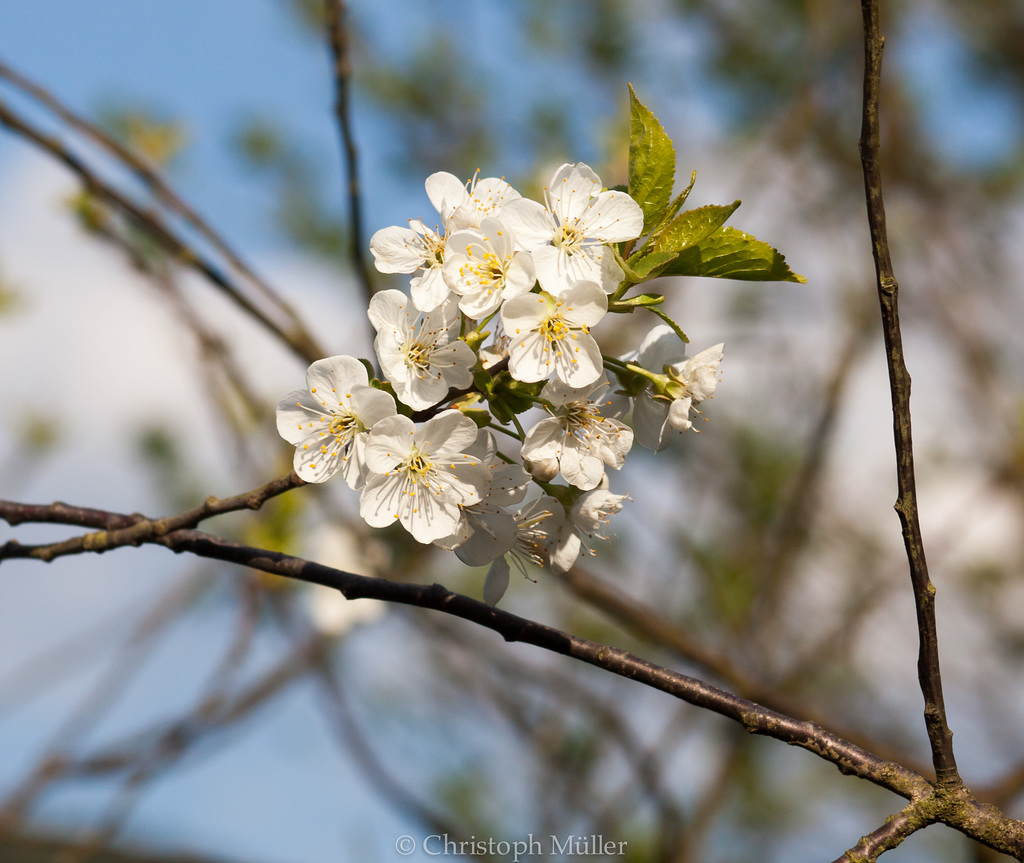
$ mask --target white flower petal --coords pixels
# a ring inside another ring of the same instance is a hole
[[[443,276],[442,266],[434,266],[424,270],[423,274],[412,279],[410,283],[410,293],[413,304],[417,309],[426,312],[432,311],[443,304],[448,298],[450,294],[450,290]]]
[[[464,453],[476,444],[479,430],[474,422],[458,410],[450,408],[425,422],[416,432],[414,436],[415,443],[426,451],[433,453],[437,452],[450,453]]]
[[[669,407],[667,419],[669,425],[677,431],[682,432],[689,431],[692,427],[692,423],[690,419],[690,412],[692,401],[689,397],[686,398],[673,400]]]
[[[604,464],[600,458],[585,453],[577,446],[568,445],[564,448],[560,460],[560,470],[564,478],[572,485],[585,491],[595,489],[600,483],[604,475]]]
[[[462,205],[468,197],[465,184],[454,175],[446,172],[436,172],[428,177],[425,182],[426,191],[431,203],[445,222],[449,218],[454,210]]]
[[[517,526],[513,514],[501,511],[468,513],[468,520],[472,526],[472,532],[465,542],[455,550],[456,556],[467,566],[484,566],[511,551],[515,545]]]
[[[329,392],[336,391],[336,398],[340,398],[355,386],[368,384],[368,374],[365,366],[356,358],[343,355],[318,360],[308,368],[306,376],[307,387],[311,390],[322,388]]]
[[[557,417],[548,417],[541,420],[526,433],[521,449],[521,454],[524,459],[534,462],[550,459],[558,459],[562,453],[562,440],[565,435],[561,422]]]
[[[572,341],[565,341],[566,348],[556,353],[554,359],[555,371],[559,378],[574,387],[585,387],[597,381],[603,372],[603,359],[599,346],[591,335],[584,333],[574,334]]]
[[[413,421],[407,417],[397,414],[382,419],[373,426],[366,443],[364,455],[368,468],[375,473],[384,474],[391,470],[411,453],[415,429]]]
[[[377,231],[370,240],[370,249],[374,256],[376,269],[383,273],[413,273],[423,265],[426,249],[422,236],[411,229],[392,226]]]
[[[580,218],[581,225],[587,237],[597,239],[604,243],[628,241],[637,238],[643,230],[643,213],[641,207],[627,193],[618,191],[607,191],[599,194],[590,201],[585,211]]]
[[[669,444],[671,440],[671,428],[668,424],[668,417],[669,405],[665,402],[653,399],[645,393],[637,397],[634,402],[633,413],[633,423],[635,440],[643,446],[654,451],[664,450]]]
[[[638,364],[642,367],[658,373],[662,372],[664,366],[673,364],[685,359],[685,345],[668,324],[658,324],[649,331],[641,343],[637,359]]]
[[[402,476],[395,474],[388,475],[380,473],[370,475],[360,497],[360,516],[372,527],[386,527],[399,519],[406,495],[404,493],[405,481]]]
[[[600,322],[607,313],[608,303],[608,297],[595,282],[581,281],[575,284],[560,298],[566,309],[566,317],[575,324],[591,327]]]
[[[483,591],[484,602],[492,607],[496,606],[508,588],[510,579],[510,567],[505,557],[499,557],[492,563],[485,580]]]
[[[425,494],[407,495],[400,510],[400,520],[403,526],[417,541],[427,544],[450,534],[458,525],[461,515],[458,505],[441,496],[427,493]]]
[[[501,219],[512,231],[520,248],[529,251],[542,247],[551,242],[557,229],[557,225],[552,214],[540,203],[524,198],[519,198],[504,205],[501,211]]]
[[[571,222],[580,218],[586,211],[592,196],[600,192],[602,184],[596,173],[586,163],[562,164],[555,173],[547,190],[552,210],[560,223]]]
[[[400,291],[394,289],[381,291],[373,295],[369,303],[368,316],[374,327],[379,331],[384,328],[390,329],[397,326],[399,322],[409,317],[406,310],[409,300],[407,296]]]

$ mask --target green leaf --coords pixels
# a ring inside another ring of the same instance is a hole
[[[670,204],[674,180],[675,162],[675,151],[671,140],[653,113],[641,103],[630,85],[629,89],[631,109],[628,194],[641,206],[644,216],[644,232],[648,231],[661,220]]]
[[[648,293],[644,293],[627,299],[609,302],[608,313],[630,313],[637,308],[649,308],[660,304],[664,302],[664,296],[660,294]]]
[[[636,262],[631,257],[629,264],[634,274],[641,279],[653,278],[653,275],[657,269],[669,263],[674,260],[676,256],[675,252],[654,252],[637,256]]]
[[[785,281],[806,283],[806,278],[791,271],[782,254],[767,244],[732,227],[722,227],[715,233],[682,251],[673,263],[663,271],[661,275],[689,275],[757,281]]]
[[[671,221],[657,236],[653,244],[655,252],[679,252],[701,242],[716,232],[727,220],[740,204],[739,199],[728,206],[710,205],[683,212]]]

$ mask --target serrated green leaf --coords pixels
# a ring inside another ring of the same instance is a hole
[[[650,293],[645,293],[627,299],[609,302],[608,309],[609,313],[630,313],[637,308],[649,308],[660,304],[664,302],[664,296],[660,294]]]
[[[738,200],[729,205],[710,205],[683,212],[675,218],[658,234],[654,244],[654,250],[658,252],[679,252],[706,239],[721,227],[742,202]]]
[[[660,275],[686,275],[758,281],[785,281],[805,283],[806,278],[792,272],[786,263],[783,255],[771,246],[743,232],[731,227],[722,227],[715,233],[682,251],[672,263]]]
[[[648,231],[661,220],[670,204],[674,181],[675,161],[675,151],[671,140],[660,123],[651,111],[639,101],[631,85],[629,86],[631,110],[629,164],[629,194],[641,206],[644,216],[644,232]]]
[[[666,222],[676,216],[679,211],[687,199],[695,183],[696,175],[696,170],[691,172],[690,182],[687,187],[674,199],[666,210],[663,217],[662,222]],[[655,230],[661,227],[660,223]]]
[[[650,278],[657,269],[674,260],[676,256],[676,252],[654,252],[644,255],[638,256],[635,262],[632,257],[629,262],[630,266],[634,274],[641,279],[645,279]]]

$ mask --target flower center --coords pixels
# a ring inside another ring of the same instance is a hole
[[[517,513],[516,517],[517,527],[513,557],[521,569],[522,563],[517,559],[516,555],[521,555],[536,565],[541,566],[545,565],[545,554],[552,537],[544,531],[542,523],[554,515],[550,510],[543,510],[537,511],[537,504],[532,504],[526,512]]]
[[[403,347],[406,365],[414,369],[424,370],[429,368],[433,344],[428,342],[427,343],[411,340],[406,343]]]
[[[442,266],[444,262],[444,256],[446,241],[440,234],[435,233],[431,234],[429,233],[424,236],[425,251],[423,269],[431,269]]]
[[[406,459],[401,465],[401,469],[405,472],[407,480],[413,485],[420,481],[428,485],[429,476],[433,471],[433,462],[420,450],[414,446]]]
[[[585,401],[574,401],[565,405],[565,412],[562,419],[562,424],[567,433],[578,438],[589,438],[589,428],[601,420],[600,415],[593,404]]]
[[[549,343],[562,340],[570,333],[570,327],[569,323],[561,314],[555,313],[544,319],[540,324],[539,331]]]
[[[490,250],[483,254],[481,261],[470,266],[470,270],[482,287],[489,287],[496,284],[503,284],[505,277],[505,267],[501,259]]]
[[[553,239],[554,245],[563,249],[566,253],[570,255],[578,253],[582,251],[585,237],[583,233],[576,225],[576,223],[570,224],[566,221]]]
[[[334,415],[330,422],[329,430],[340,442],[344,442],[352,437],[354,433],[360,430],[360,423],[358,419],[354,414],[348,413]]]

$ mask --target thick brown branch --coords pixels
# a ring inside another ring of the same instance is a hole
[[[836,765],[841,772],[858,775],[908,798],[926,794],[932,786],[921,776],[856,747],[813,723],[799,721],[733,695],[694,678],[661,667],[623,650],[592,642],[491,607],[483,603],[449,591],[439,584],[419,585],[358,576],[285,554],[249,547],[194,530],[184,530],[153,540],[176,551],[186,551],[337,589],[350,599],[368,597],[441,611],[494,630],[510,642],[522,642],[580,660],[660,690],[695,705],[740,722],[748,732],[767,735],[811,751]]]
[[[368,597],[439,611],[491,629],[510,642],[522,642],[599,667],[740,723],[748,733],[764,735],[807,750],[836,766],[843,773],[860,777],[915,802],[929,801],[934,807],[932,821],[940,821],[989,846],[1024,860],[1024,824],[975,799],[961,784],[932,785],[927,779],[900,764],[884,760],[812,722],[801,721],[672,670],[658,666],[624,650],[596,643],[491,607],[483,603],[452,592],[438,584],[420,585],[360,576],[273,551],[247,546],[193,529],[178,529],[165,532],[144,531],[140,537],[128,532],[158,523],[146,520],[122,529],[123,544],[154,543],[172,550],[230,562],[295,579],[338,589],[349,599]],[[161,521],[165,526],[251,505],[295,485],[297,478],[285,477],[247,494],[221,501],[213,499],[187,513]],[[25,521],[26,505],[0,502],[0,518],[11,512]],[[18,553],[23,547],[11,542],[0,548],[0,559],[24,556]],[[73,523],[81,523],[87,516],[70,513]],[[131,516],[107,515],[112,522]],[[93,550],[108,550],[114,546],[108,545]]]
[[[257,506],[264,500],[301,482],[293,473],[252,492],[221,501],[211,498],[199,507],[159,521],[146,519],[121,529],[90,534],[51,545],[34,548],[11,541],[0,548],[0,559],[29,557],[49,561],[60,555],[109,550],[119,546],[156,543],[178,552],[186,551],[204,557],[228,561],[291,578],[338,589],[349,599],[368,597],[441,611],[496,631],[508,641],[519,641],[569,656],[668,693],[687,702],[738,721],[750,733],[763,734],[809,750],[836,765],[841,772],[860,776],[907,798],[916,798],[928,793],[932,785],[917,773],[867,752],[812,722],[800,721],[714,687],[702,681],[663,668],[617,648],[598,644],[493,608],[435,584],[427,586],[359,576],[288,555],[247,546],[185,527],[217,513]],[[0,517],[16,523],[25,521],[23,504],[0,502]]]
[[[899,495],[895,506],[900,518],[915,599],[919,637],[918,677],[925,704],[924,714],[937,780],[941,786],[960,784],[942,693],[934,603],[934,588],[929,578],[918,514],[912,440],[910,403],[911,381],[904,360],[898,312],[898,287],[894,273],[887,239],[879,160],[880,143],[879,108],[883,38],[880,34],[878,0],[862,0],[865,42],[865,62],[862,129],[860,143],[868,215],[875,265],[891,392]]]
[[[808,707],[743,673],[724,655],[707,648],[649,608],[635,601],[619,590],[603,582],[578,564],[558,578],[572,590],[574,595],[600,609],[639,636],[673,650],[687,662],[712,675],[736,692],[769,708],[791,716],[798,716],[825,725],[823,718],[815,715]],[[878,741],[871,740],[843,728],[842,735],[845,739],[890,761],[898,761],[918,772],[916,766],[909,763],[904,755]]]

